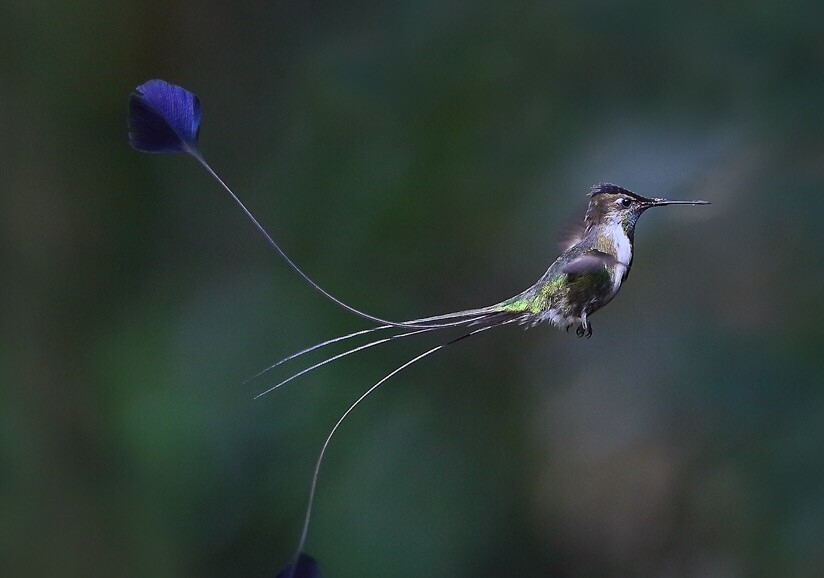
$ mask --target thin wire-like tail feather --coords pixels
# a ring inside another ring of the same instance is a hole
[[[275,385],[256,395],[254,399],[262,397],[291,381],[339,359],[355,353],[399,338],[408,337],[445,328],[440,325],[436,326],[412,329],[383,338],[377,339],[327,358],[293,374]],[[279,361],[260,372],[252,378],[260,376],[285,362],[304,354],[330,344],[379,330],[392,328],[398,329],[392,326],[379,326],[334,338],[307,348]],[[512,314],[494,314],[495,321],[492,321],[493,316],[481,316],[471,317],[461,322],[464,326],[482,323],[486,325],[499,323],[503,316],[511,318]],[[446,327],[457,326],[452,324]],[[485,322],[490,319],[490,323]]]
[[[364,400],[384,383],[405,369],[426,357],[442,349],[476,334],[487,330],[514,322],[519,320],[520,316],[510,316],[510,318],[491,325],[487,325],[473,330],[458,337],[431,348],[402,364],[379,380],[356,399],[341,416],[330,431],[323,444],[315,464],[303,526],[297,549],[293,559],[297,560],[302,552],[307,539],[313,504],[316,492],[320,468],[327,449],[332,438],[338,429],[352,411]]]
[[[460,326],[466,324],[483,321],[491,316],[509,312],[503,310],[503,304],[499,303],[491,306],[454,312],[410,320],[402,322],[406,326],[449,327]],[[438,323],[446,320],[447,323]]]
[[[252,223],[268,243],[297,274],[314,289],[319,293],[343,309],[358,316],[383,325],[398,326],[404,326],[404,324],[383,319],[361,311],[341,301],[319,285],[300,268],[285,252],[240,199],[204,159],[197,149],[189,149],[191,154],[224,189]]]
[[[257,399],[279,388],[289,382],[301,376],[311,372],[334,361],[355,353],[399,338],[408,337],[426,332],[434,331],[440,328],[426,328],[420,329],[412,330],[372,341],[327,358],[293,374],[275,385],[256,395],[253,399]]]
[[[264,238],[267,242],[298,275],[316,291],[343,309],[355,315],[380,324],[389,326],[414,328],[418,325],[413,322],[397,322],[384,319],[364,312],[342,301],[320,286],[291,259],[240,199],[215,171],[211,167],[196,148],[187,147],[187,150],[222,187]],[[435,318],[428,318],[426,322],[435,321]],[[428,322],[426,326],[432,326]]]
[[[326,340],[298,351],[266,367],[243,381],[247,383],[267,373],[277,367],[289,361],[316,350],[333,344],[377,331],[402,328],[413,329],[419,328],[427,330],[443,329],[485,323],[489,320],[505,314],[498,312],[480,313],[483,309],[474,309],[437,316],[434,320],[447,319],[456,319],[447,323],[426,325],[424,322],[434,318],[423,318],[400,326],[392,325],[382,325],[357,331]],[[284,382],[256,396],[259,397],[280,386]],[[362,349],[357,347],[353,352]],[[380,344],[385,340],[379,340]],[[400,336],[405,334],[401,334],[394,337]]]
[[[395,328],[395,326],[387,325],[381,325],[332,338],[305,348],[286,357],[261,370],[254,375],[246,379],[243,383],[247,383],[261,376],[275,368],[291,360],[326,346],[342,341],[381,330]]]

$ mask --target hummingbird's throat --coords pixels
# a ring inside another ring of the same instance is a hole
[[[615,258],[619,266],[628,268],[632,260],[634,228],[636,218],[630,222],[619,217],[610,221],[609,224],[593,227],[591,233],[594,238],[594,248]]]

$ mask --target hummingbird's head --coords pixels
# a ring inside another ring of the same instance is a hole
[[[671,200],[660,198],[646,198],[626,189],[610,183],[602,183],[591,187],[589,195],[590,199],[585,218],[586,229],[599,225],[612,226],[620,226],[627,234],[631,234],[638,219],[643,212],[652,207],[674,204],[688,204],[695,205],[710,204],[706,201],[694,200]]]

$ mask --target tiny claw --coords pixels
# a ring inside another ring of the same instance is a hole
[[[590,324],[585,320],[576,328],[576,334],[579,338],[582,337],[590,338],[592,334],[592,328]]]

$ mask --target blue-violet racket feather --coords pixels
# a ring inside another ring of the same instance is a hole
[[[291,563],[277,575],[277,578],[320,578],[319,568],[317,562],[310,556],[302,552],[296,561]]]
[[[140,86],[130,95],[128,121],[130,145],[141,152],[160,153],[185,153],[197,155],[197,144],[201,118],[201,105],[198,97],[190,91],[162,80],[156,79],[147,82]]]

